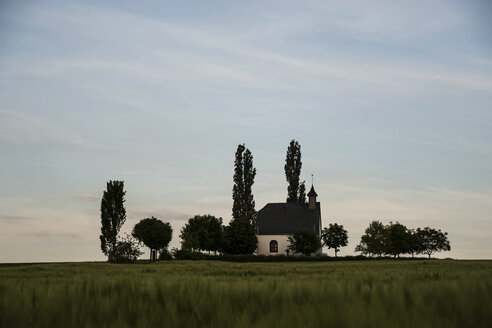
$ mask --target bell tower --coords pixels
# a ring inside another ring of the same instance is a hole
[[[313,184],[308,194],[307,195],[309,198],[309,209],[316,209],[316,197],[318,196],[314,189],[314,188]]]

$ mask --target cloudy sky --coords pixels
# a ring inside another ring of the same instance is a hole
[[[0,262],[105,260],[99,246],[100,220],[100,200],[108,180],[125,180],[127,219],[122,231],[128,233],[139,220],[153,215],[172,224],[174,232],[171,248],[179,245],[179,231],[187,219],[197,214],[212,214],[230,221],[233,162],[237,144],[244,143],[252,151],[257,174],[253,190],[258,211],[267,203],[285,201],[287,186],[283,170],[286,148],[292,138],[302,145],[303,167],[301,177],[309,182],[312,173],[321,204],[323,225],[338,221],[349,231],[349,246],[341,250],[342,255],[351,254],[370,220],[399,221],[411,228],[430,226],[449,232],[452,250],[439,257],[470,258],[492,258],[492,5],[479,1],[144,1],[1,1],[0,14]]]

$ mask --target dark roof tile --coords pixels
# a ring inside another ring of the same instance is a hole
[[[300,229],[314,229],[318,234],[320,233],[321,219],[320,203],[317,201],[315,209],[309,209],[308,204],[293,203],[269,203],[258,212],[257,217],[257,226],[259,235],[278,234],[289,234]]]

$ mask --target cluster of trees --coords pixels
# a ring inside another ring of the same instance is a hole
[[[209,215],[196,215],[181,229],[182,250],[191,251],[233,254],[253,254],[257,249],[255,201],[252,192],[256,170],[253,165],[253,157],[251,151],[243,144],[239,144],[235,154],[232,196],[233,200],[232,219],[227,226],[223,225],[222,219]],[[107,256],[109,262],[124,262],[135,261],[142,253],[139,248],[142,243],[151,250],[151,259],[154,259],[158,251],[163,258],[169,255],[167,248],[172,236],[172,229],[170,225],[154,217],[144,219],[135,225],[131,236],[119,237],[119,232],[126,220],[124,181],[108,181],[101,202],[101,232],[100,239],[102,252]],[[415,230],[409,229],[398,222],[385,225],[378,221],[372,221],[354,250],[365,255],[377,256],[388,255],[398,257],[402,254],[427,254],[429,257],[436,252],[451,250],[447,237],[447,233],[427,227]],[[348,235],[343,226],[335,223],[323,229],[320,237],[314,230],[298,230],[288,237],[289,243],[288,250],[294,254],[308,255],[319,252],[322,246],[335,250],[335,257],[341,248],[348,245]],[[302,166],[300,144],[292,139],[287,149],[284,169],[287,182],[287,202],[306,203],[306,194],[305,181],[300,182],[300,174]]]
[[[371,222],[361,238],[360,244],[356,246],[355,251],[360,252],[364,255],[376,256],[380,257],[386,255],[397,257],[403,254],[411,254],[412,258],[416,254],[426,254],[430,258],[433,253],[450,250],[450,243],[447,237],[447,232],[443,232],[429,227],[415,229],[410,229],[398,222],[394,223],[390,222],[387,226],[377,220]]]
[[[158,251],[162,253],[167,253],[167,248],[172,236],[172,229],[169,223],[165,223],[153,217],[144,219],[135,225],[133,229],[132,234],[122,238],[119,235],[120,230],[126,220],[126,210],[124,206],[126,191],[124,191],[124,181],[109,181],[103,195],[101,202],[101,232],[100,239],[102,252],[108,257],[108,262],[113,262],[117,263],[126,262],[133,262],[144,253],[139,250],[142,243],[151,249],[151,259],[155,259],[155,255]]]
[[[198,215],[190,219],[186,225],[181,231],[182,249],[186,250],[216,252],[231,254],[253,254],[257,248],[255,203],[252,191],[256,170],[253,165],[253,157],[251,151],[243,144],[239,144],[235,154],[232,199],[233,197],[232,219],[227,226],[222,226],[222,219],[209,215]],[[167,247],[172,236],[172,230],[169,223],[165,223],[153,217],[142,220],[134,228],[131,235],[121,239],[118,234],[126,219],[124,181],[109,181],[101,202],[101,251],[108,256],[108,262],[134,261],[140,254],[139,245],[143,244],[150,248],[152,260],[156,253],[168,254]],[[284,169],[288,185],[288,202],[306,203],[305,182],[300,182],[299,178],[302,165],[300,147],[298,141],[292,140],[288,146]]]
[[[252,192],[256,170],[253,164],[253,157],[251,151],[243,144],[239,144],[235,154],[232,196],[233,200],[232,213],[232,219],[227,227],[222,225],[222,219],[210,215],[196,216],[190,219],[181,231],[182,250],[217,252],[229,254],[253,254],[257,249],[255,201]],[[287,201],[305,203],[306,197],[305,181],[300,182],[300,174],[302,165],[301,156],[301,147],[297,141],[292,140],[287,149],[284,169],[288,187]],[[293,246],[292,252],[303,254],[314,247],[316,252],[319,248],[312,245],[304,246],[305,240],[296,242],[296,234],[293,238],[294,243],[300,246]],[[301,237],[305,233],[309,235],[309,232],[302,232]],[[297,251],[301,248],[305,249],[301,252]]]
[[[233,254],[252,254],[256,251],[257,241],[254,226],[246,220],[242,218],[233,219],[226,227],[222,223],[222,219],[211,215],[196,215],[188,221],[181,231],[180,237],[182,241],[181,246],[182,250],[194,252],[207,252]]]
[[[108,257],[108,262],[120,262],[126,258],[133,259],[141,255],[139,249],[134,247],[135,245],[134,241],[129,237],[122,239],[118,236],[120,230],[126,220],[126,210],[124,206],[125,198],[124,181],[109,181],[103,195],[101,202],[101,232],[100,239],[102,252]]]
[[[256,227],[256,214],[254,198],[252,192],[252,188],[256,174],[256,170],[253,165],[253,157],[251,151],[246,148],[244,144],[239,144],[235,154],[232,197],[233,198],[232,215],[232,219],[226,227],[222,223],[222,218],[217,218],[211,215],[198,215],[188,220],[187,224],[182,228],[180,236],[182,240],[181,249],[188,251],[205,251],[217,253],[217,252],[231,254],[253,254],[256,250],[257,246]]]
[[[240,144],[237,148],[235,159],[233,195],[232,219],[227,227],[222,225],[222,219],[210,215],[196,216],[190,219],[186,225],[181,231],[182,246],[183,250],[218,252],[233,254],[253,254],[257,248],[255,203],[252,191],[256,170],[253,165],[253,157],[250,150],[246,148],[244,144]],[[169,253],[167,248],[172,236],[172,230],[169,223],[165,223],[153,217],[144,219],[134,226],[131,237],[119,238],[119,232],[126,220],[124,181],[109,181],[101,202],[101,250],[107,256],[109,262],[128,262],[135,261],[142,253],[138,247],[143,244],[150,248],[151,259],[155,259],[155,255],[158,251],[163,258]]]
[[[224,227],[222,224],[222,218],[217,218],[210,215],[197,215],[188,220],[187,224],[181,229],[180,237],[182,241],[182,249],[194,251],[205,251],[217,253],[223,249],[224,241]]]
[[[343,225],[333,224],[329,224],[329,227],[322,230],[321,237],[313,230],[303,229],[297,231],[288,236],[289,243],[288,250],[294,254],[310,255],[314,253],[319,253],[322,246],[326,246],[329,249],[334,249],[336,257],[341,247],[347,246],[348,242],[348,234]]]

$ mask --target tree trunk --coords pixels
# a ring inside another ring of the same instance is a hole
[[[335,257],[337,257],[338,250],[336,248],[335,251]]]

